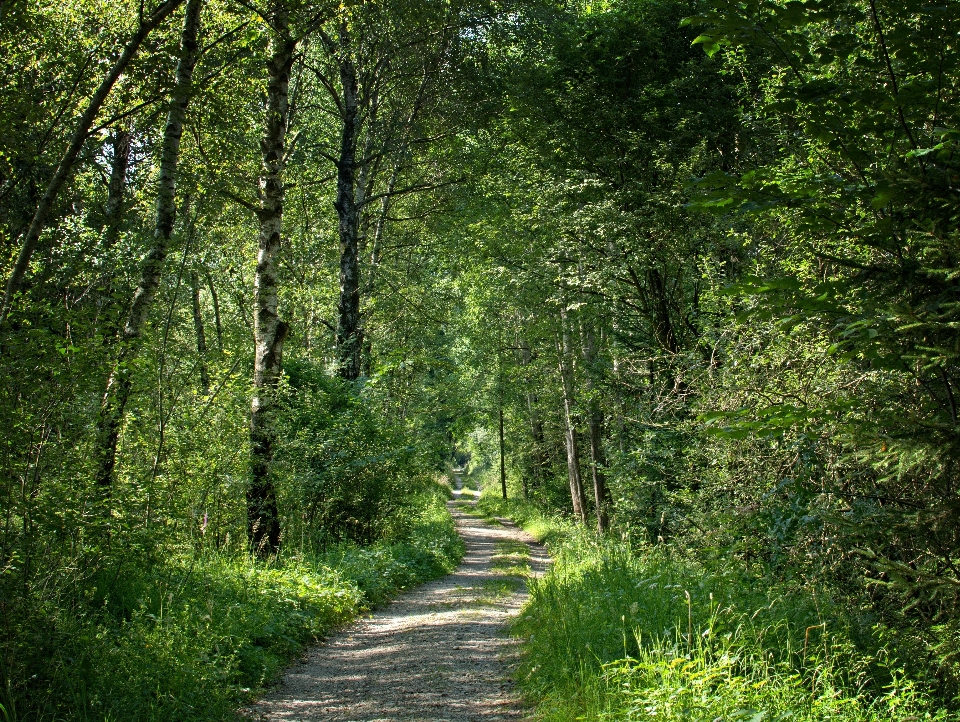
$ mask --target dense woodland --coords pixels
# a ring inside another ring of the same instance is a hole
[[[960,117],[960,6],[952,0],[609,0],[565,4],[551,0],[67,0],[55,3],[0,0],[0,266],[5,282],[0,324],[0,710],[5,720],[226,719],[308,639],[412,583],[450,570],[459,552],[437,480],[455,464],[486,485],[485,504],[554,531],[555,574],[532,597],[522,685],[545,719],[654,719],[954,719],[960,706]],[[657,689],[691,690],[695,678],[720,701],[671,703]]]

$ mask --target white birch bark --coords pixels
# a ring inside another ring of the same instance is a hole
[[[246,495],[249,541],[253,552],[263,557],[275,553],[280,547],[280,522],[271,470],[275,440],[275,391],[280,378],[283,345],[288,331],[288,325],[280,319],[278,303],[278,270],[285,192],[283,178],[286,150],[286,135],[289,119],[289,82],[296,44],[290,33],[288,12],[282,2],[277,4],[270,18],[273,33],[269,48],[266,116],[262,141],[262,175],[260,183],[259,233],[255,285],[254,335],[255,343],[254,387],[251,403],[250,431],[251,479]]]
[[[135,355],[146,316],[161,281],[163,268],[176,216],[176,181],[179,152],[184,120],[192,91],[192,79],[199,53],[198,37],[203,0],[187,0],[175,86],[171,94],[163,137],[156,207],[156,217],[153,243],[143,263],[140,282],[134,294],[122,332],[118,360],[108,380],[97,423],[97,461],[96,482],[102,487],[110,487],[113,483],[115,462],[120,431],[132,384],[128,362]]]

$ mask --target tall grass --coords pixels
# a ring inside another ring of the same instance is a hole
[[[313,558],[291,552],[270,564],[213,550],[176,552],[146,571],[131,564],[105,581],[98,598],[50,609],[46,617],[57,639],[54,655],[43,663],[30,691],[3,699],[0,720],[82,720],[207,721],[233,718],[233,711],[274,678],[305,643],[322,636],[403,589],[452,570],[463,554],[463,545],[444,506],[446,494],[438,488],[424,495],[406,537],[365,547],[338,545]]]
[[[486,490],[477,503],[478,510],[489,517],[507,517],[519,524],[539,542],[550,545],[558,544],[577,529],[560,515],[546,512],[531,502],[517,498],[502,499],[498,491],[492,492]]]
[[[553,722],[580,720],[676,720],[813,721],[934,720],[958,719],[930,700],[922,673],[909,673],[881,628],[847,608],[822,585],[774,583],[751,573],[737,560],[705,563],[668,547],[650,548],[599,536],[520,502],[485,499],[480,504],[491,513],[510,513],[546,540],[555,562],[546,577],[531,582],[531,597],[514,629],[524,640],[525,659],[517,675],[524,693],[536,704],[537,719]]]

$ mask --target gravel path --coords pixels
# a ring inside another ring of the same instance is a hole
[[[458,509],[462,499],[473,498],[475,492],[463,489],[458,476],[454,500],[448,503],[467,548],[462,564],[450,575],[417,588],[367,619],[359,621],[310,651],[304,662],[287,673],[280,687],[249,710],[262,720],[306,721],[310,720],[390,722],[404,720],[463,722],[524,719],[525,713],[508,679],[518,653],[516,642],[506,635],[503,625],[518,612],[527,595],[525,581],[516,573],[523,557],[509,552],[524,551],[519,542],[529,546],[531,573],[542,575],[549,561],[545,551],[531,537],[504,519],[501,525],[491,525]]]

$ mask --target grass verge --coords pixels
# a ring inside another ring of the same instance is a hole
[[[574,531],[574,527],[562,517],[544,512],[531,503],[521,499],[503,499],[498,495],[487,493],[479,498],[476,509],[486,518],[503,517],[511,519],[522,527],[538,541],[549,546],[558,543]]]
[[[264,565],[244,555],[229,556],[211,551],[174,555],[145,572],[131,564],[103,583],[112,585],[102,595],[103,603],[51,610],[50,621],[59,643],[22,704],[8,697],[0,715],[4,722],[33,719],[178,721],[234,719],[234,711],[275,678],[303,646],[411,586],[451,571],[463,555],[463,544],[444,505],[448,494],[439,487],[424,496],[407,539],[365,547],[340,546],[314,558],[289,556]]]
[[[530,599],[513,630],[524,639],[524,661],[517,675],[522,690],[536,707],[536,719],[548,722],[595,720],[791,722],[850,722],[944,720],[957,718],[931,701],[923,675],[910,674],[882,630],[857,617],[825,587],[775,583],[752,574],[736,560],[706,564],[666,547],[641,547],[606,538],[539,511],[524,502],[485,497],[479,504],[487,512],[512,517],[548,545],[555,562],[545,577],[530,582]]]

